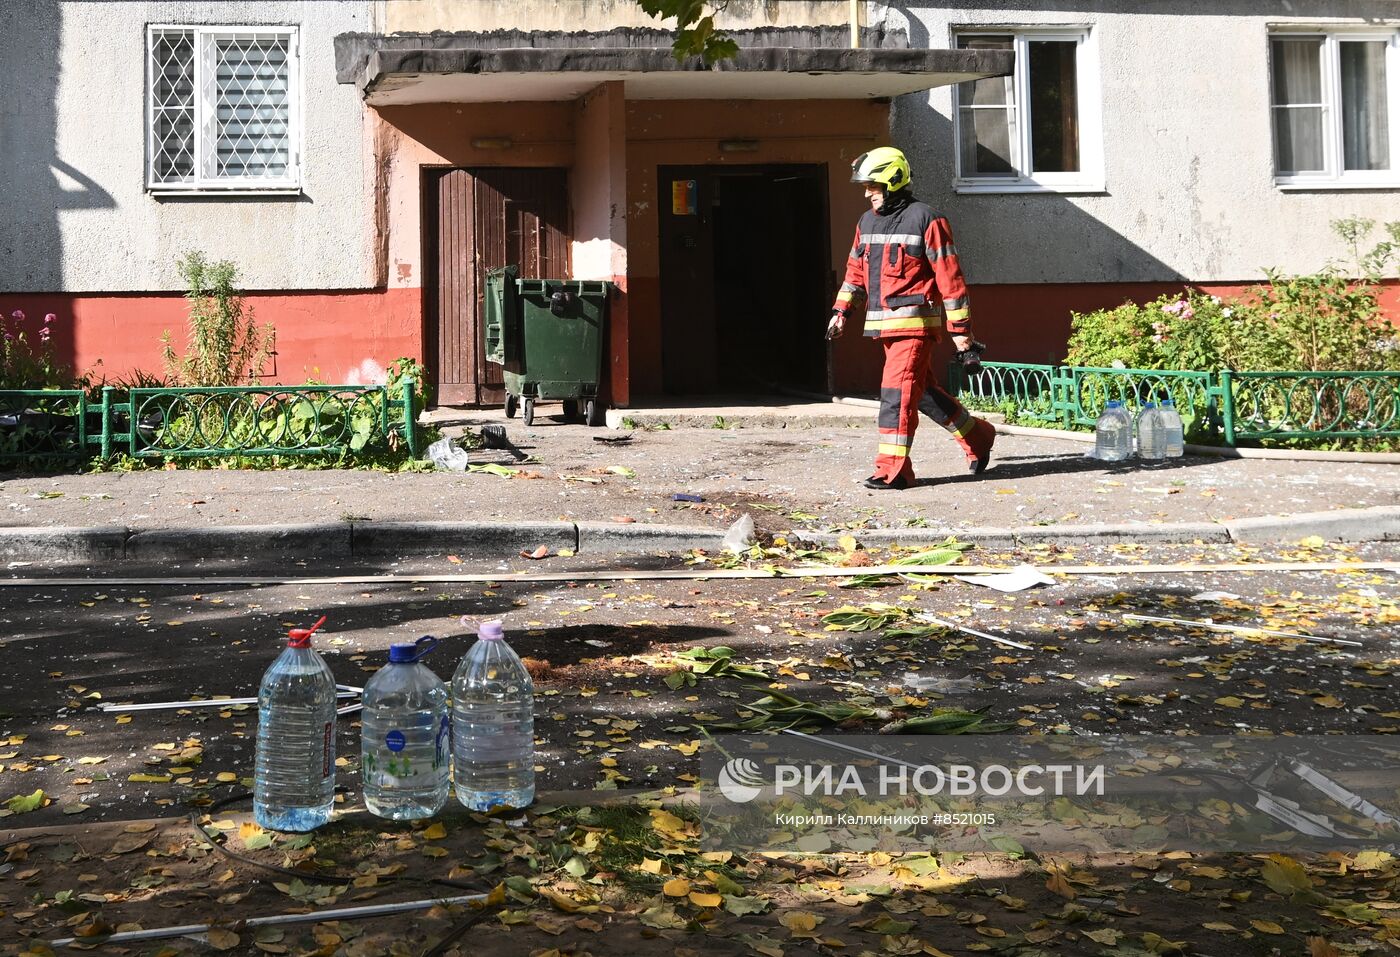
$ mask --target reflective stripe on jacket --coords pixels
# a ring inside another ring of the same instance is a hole
[[[868,211],[860,218],[843,283],[832,310],[846,315],[852,307],[867,303],[863,335],[870,337],[919,335],[938,338],[940,321],[952,335],[970,334],[969,300],[948,221],[920,201],[907,202],[889,213]]]

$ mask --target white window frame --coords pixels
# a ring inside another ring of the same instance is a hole
[[[1268,29],[1267,86],[1270,117],[1270,153],[1275,184],[1281,189],[1367,189],[1400,187],[1400,31],[1357,28],[1331,28],[1272,26]],[[1322,40],[1321,61],[1324,170],[1286,173],[1279,171],[1275,117],[1279,109],[1273,98],[1273,40],[1290,38],[1314,38]],[[1390,170],[1344,170],[1344,158],[1340,44],[1347,41],[1382,41],[1386,43],[1385,65],[1388,118]]]
[[[221,194],[300,195],[302,182],[301,159],[302,113],[300,36],[298,27],[283,25],[232,25],[148,24],[146,34],[145,60],[146,68],[145,100],[146,146],[145,179],[147,192],[164,196]],[[207,177],[202,174],[211,144],[208,140],[212,125],[209,121],[215,106],[210,97],[212,86],[208,82],[214,38],[236,34],[270,35],[285,38],[288,52],[288,133],[289,153],[288,174],[284,177]],[[195,93],[194,136],[194,177],[180,182],[157,182],[153,176],[157,151],[152,59],[156,34],[182,31],[194,34],[193,84]]]
[[[1106,191],[1103,157],[1102,96],[1096,31],[1087,25],[989,26],[955,30],[953,46],[966,37],[1012,35],[1015,61],[1013,75],[1002,78],[1007,86],[1007,99],[1016,113],[1016,135],[1011,141],[1012,165],[1019,173],[1013,176],[965,175],[962,170],[961,115],[962,108],[958,86],[953,87],[954,188],[957,193],[1081,193]],[[1037,41],[1069,42],[1072,38],[1076,43],[1076,83],[1079,105],[1079,172],[1031,172],[1030,168],[1032,124],[1027,121],[1026,105],[1030,102],[1029,69],[1029,43]]]

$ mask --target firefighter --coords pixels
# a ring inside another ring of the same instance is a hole
[[[902,151],[882,146],[858,157],[852,165],[852,182],[862,184],[872,208],[860,217],[843,284],[833,306],[826,337],[833,339],[842,334],[851,311],[865,303],[864,336],[878,338],[884,352],[878,421],[879,444],[874,473],[863,482],[868,489],[908,489],[916,478],[909,454],[920,411],[948,431],[964,450],[970,473],[980,474],[989,462],[996,431],[988,422],[971,416],[958,400],[938,386],[930,374],[933,348],[945,325],[960,355],[974,358],[982,346],[971,339],[969,300],[948,221],[912,195],[910,167]]]

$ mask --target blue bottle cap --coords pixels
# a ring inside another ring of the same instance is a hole
[[[424,636],[412,644],[391,644],[389,651],[389,663],[415,663],[420,660],[435,648],[439,642],[433,636]]]

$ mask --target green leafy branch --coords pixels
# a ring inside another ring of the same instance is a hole
[[[716,29],[714,17],[728,6],[728,0],[711,0],[710,5],[714,12],[705,15],[706,0],[638,0],[639,5],[651,17],[662,20],[674,18],[677,24],[672,50],[676,60],[684,60],[692,56],[700,56],[706,66],[737,56],[739,49],[735,41]]]

